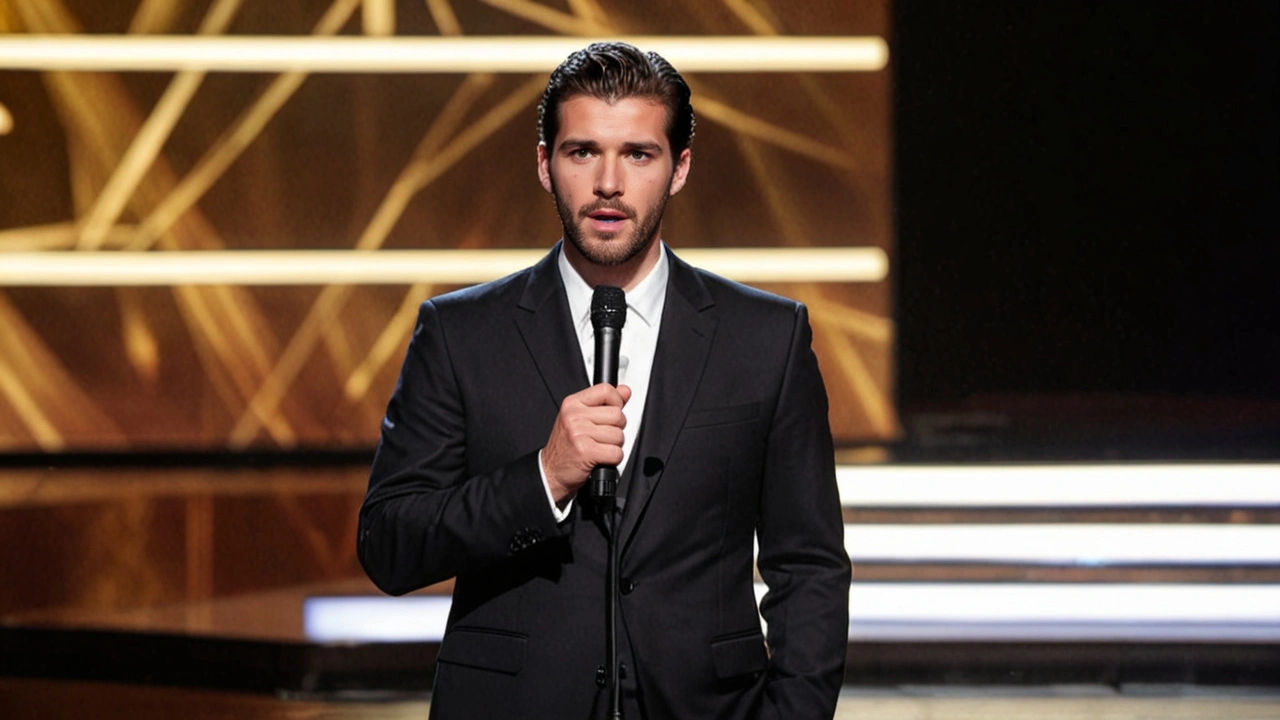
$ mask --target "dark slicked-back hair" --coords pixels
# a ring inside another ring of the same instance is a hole
[[[539,107],[539,140],[552,149],[560,122],[558,113],[560,104],[566,99],[581,95],[601,99],[611,103],[630,97],[652,98],[666,106],[667,135],[673,156],[677,156],[692,143],[695,125],[694,111],[690,102],[690,90],[680,73],[663,58],[654,52],[643,53],[632,45],[619,42],[598,42],[570,55],[551,75]]]

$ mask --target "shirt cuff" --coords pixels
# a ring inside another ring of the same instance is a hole
[[[542,462],[542,451],[540,450],[538,454],[538,466],[541,479],[546,496],[551,510],[557,524],[563,522],[568,519],[572,508],[573,500],[571,499],[567,501],[563,509],[558,507],[551,494],[547,477]]]

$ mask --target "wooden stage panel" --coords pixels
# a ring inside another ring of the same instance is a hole
[[[276,492],[264,495],[217,499],[214,508],[214,537],[212,577],[216,595],[237,594],[267,588],[295,585],[327,579],[360,578],[363,574],[355,555],[358,513],[364,490],[366,470],[361,467],[350,484],[344,479],[330,492]]]
[[[0,594],[0,617],[11,618],[38,614],[123,613],[184,603],[196,603],[278,588],[364,577],[355,556],[356,521],[367,478],[367,465],[345,467],[195,469],[158,467],[142,468],[18,470],[0,471],[0,566],[5,568],[6,586]]]
[[[107,502],[71,502],[54,504],[0,507],[0,567],[5,568],[5,589],[0,594],[0,616],[55,607],[114,609],[178,602],[187,599],[186,499],[140,496],[121,497]]]

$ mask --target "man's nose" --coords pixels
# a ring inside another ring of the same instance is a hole
[[[623,194],[623,181],[621,164],[617,158],[605,156],[598,166],[594,191],[597,196],[604,198],[611,198]]]

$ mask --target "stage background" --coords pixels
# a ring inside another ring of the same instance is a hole
[[[0,263],[6,250],[72,251],[238,249],[548,248],[559,236],[558,218],[535,176],[536,104],[547,76],[414,74],[280,76],[266,73],[209,73],[199,85],[148,172],[133,186],[103,191],[173,78],[173,73],[2,72],[0,97],[14,124],[0,142]],[[0,453],[370,450],[413,325],[416,303],[451,286],[0,288]],[[663,234],[673,247],[867,246],[892,252],[890,70],[852,73],[690,73],[698,121],[691,183],[669,206]],[[232,35],[378,34],[417,35],[888,35],[886,3],[659,2],[445,2],[330,1],[220,3],[235,9],[222,32]],[[880,442],[895,438],[890,282],[765,285],[809,303],[839,441]],[[0,30],[12,33],[193,34],[218,5],[211,2],[100,2],[96,0],[2,0]],[[120,213],[102,212],[112,202],[124,202]]]
[[[335,33],[395,32],[535,35],[616,32],[884,35],[893,44],[889,71],[853,74],[692,75],[701,115],[692,183],[670,208],[673,246],[872,246],[890,253],[892,282],[770,287],[809,301],[831,395],[855,598],[895,589],[926,612],[956,612],[949,630],[899,603],[888,605],[903,634],[869,641],[867,604],[856,600],[850,682],[1043,684],[1276,683],[1277,465],[1280,454],[1280,346],[1275,275],[1280,10],[1272,3],[1174,4],[1152,0],[1103,3],[796,3],[726,0],[720,3],[472,2],[243,2],[225,33],[310,33],[327,13]],[[308,638],[301,609],[308,598],[374,594],[354,557],[356,523],[375,433],[419,300],[447,287],[2,289],[0,297],[0,493],[1,641],[25,638],[32,655],[14,653],[6,672],[158,682],[227,681],[197,664],[223,661],[223,638],[257,638],[280,673],[302,668],[315,691],[314,665],[279,661],[279,647],[348,651]],[[157,161],[103,233],[86,227],[104,187],[170,74],[0,72],[0,102],[14,126],[0,138],[0,250],[84,251],[147,248],[547,247],[558,231],[550,203],[533,178],[534,100],[539,77],[211,75],[205,78]],[[0,0],[3,31],[191,33],[211,3]],[[983,620],[1052,612],[1061,612],[1011,629],[1038,643],[994,643]],[[239,147],[223,134],[266,97],[282,103]],[[235,676],[277,694],[296,689],[249,663],[226,661]],[[1149,644],[1097,633],[1064,642],[1060,633],[1101,618],[1115,634],[1148,632]],[[1203,597],[1190,616],[1160,624],[1186,592]],[[177,638],[206,650],[158,655],[146,644]],[[1133,589],[1146,599],[1133,615],[1108,599]],[[103,653],[85,652],[81,632],[106,630]],[[245,411],[251,399],[279,396],[262,418]],[[140,663],[102,662],[141,642]],[[430,681],[425,668],[408,663],[395,678]],[[367,673],[375,690],[391,690],[391,674]],[[1237,609],[1259,622],[1224,628]],[[205,159],[236,151],[224,171]]]
[[[1243,1],[1214,5],[1128,0],[1104,3],[897,3],[894,12],[897,244],[897,406],[904,429],[897,456],[941,460],[1274,459],[1280,452],[1280,303],[1275,246],[1280,228],[1280,4]]]

